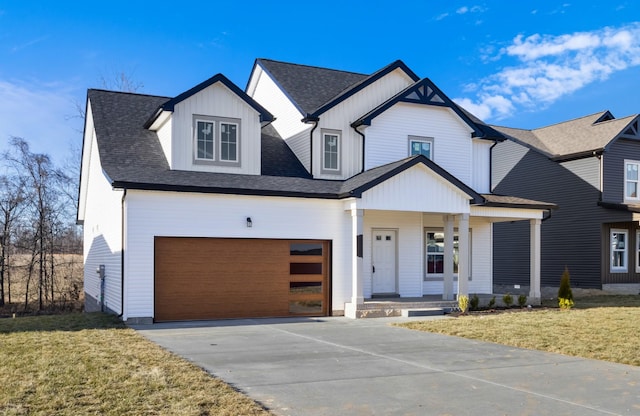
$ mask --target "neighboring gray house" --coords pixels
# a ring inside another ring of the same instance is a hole
[[[640,114],[617,119],[607,110],[589,116],[533,130],[526,130],[492,126],[510,139],[495,146],[492,155],[492,191],[497,194],[506,194],[552,202],[560,207],[542,222],[542,245],[541,286],[557,287],[565,266],[570,270],[572,287],[631,291],[636,294],[640,288],[640,175]],[[494,227],[494,290],[514,290],[515,285],[527,286],[529,278],[528,231],[525,223],[496,223]]]

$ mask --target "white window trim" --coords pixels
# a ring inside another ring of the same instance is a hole
[[[628,261],[629,235],[628,230],[624,229],[611,229],[610,232],[609,248],[610,252],[610,272],[614,273],[627,272],[628,270]],[[616,234],[625,234],[625,244],[623,252],[624,254],[623,261],[624,259],[624,266],[614,267],[613,262],[614,253],[621,250],[614,250],[612,245],[613,237],[614,232]]]
[[[321,172],[331,174],[341,174],[341,164],[342,142],[342,136],[341,131],[335,130],[323,129],[321,132]],[[337,161],[336,159],[337,168],[335,169],[326,167],[325,148],[325,140],[326,136],[337,136]]]
[[[624,159],[624,177],[623,192],[623,196],[625,201],[640,201],[640,161],[632,160],[628,160]],[[636,198],[627,196],[627,182],[629,181],[627,178],[627,164],[635,164],[638,169],[638,176],[639,174],[638,180],[634,180],[637,184],[637,194]]]
[[[428,262],[427,241],[427,233],[432,232],[438,233],[440,232],[444,232],[444,228],[431,227],[423,229],[423,257],[424,255],[423,264],[423,281],[444,281],[444,273],[428,273],[428,267],[427,260]],[[472,229],[469,227],[469,250],[468,269],[469,281],[472,281]],[[457,226],[454,230],[454,236],[459,236],[458,229]],[[454,273],[454,280],[458,280],[458,273]]]
[[[640,230],[636,230],[636,236],[635,257],[635,269],[636,273],[640,273]]]
[[[429,158],[430,160],[434,160],[434,138],[430,137],[417,136],[409,135],[408,138],[408,156],[412,156],[412,143],[415,142],[425,143],[429,143],[430,147],[430,154]]]
[[[220,155],[219,160],[222,163],[239,163],[240,135],[240,127],[239,123],[231,121],[222,120],[217,123],[219,132],[218,137],[218,154]],[[236,125],[236,146],[235,159],[222,159],[222,131],[221,124],[232,125]]]

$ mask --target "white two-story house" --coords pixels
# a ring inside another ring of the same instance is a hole
[[[493,223],[507,221],[529,221],[531,303],[540,297],[540,222],[555,205],[490,193],[491,148],[505,137],[456,105],[427,78],[421,79],[399,60],[369,75],[267,60],[257,59],[244,92],[220,73],[174,98],[95,90],[88,91],[78,221],[84,225],[86,310],[107,310],[133,322],[298,315],[359,317],[366,300],[377,297],[419,298],[430,294],[453,300],[456,294],[493,292]]]

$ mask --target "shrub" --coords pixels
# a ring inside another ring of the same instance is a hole
[[[518,304],[520,307],[524,307],[526,305],[527,301],[527,296],[523,294],[520,294],[518,297]]]
[[[513,303],[513,296],[508,293],[502,297],[503,302],[506,307],[511,307],[511,306]]]
[[[470,310],[478,310],[479,308],[479,297],[475,293],[470,299],[469,304],[470,302]]]
[[[458,298],[458,305],[460,309],[463,314],[467,312],[469,307],[469,297],[466,295],[459,295]]]
[[[570,284],[570,275],[569,271],[566,266],[562,275],[558,292],[558,304],[561,309],[571,309],[574,305],[573,296]]]
[[[488,303],[488,307],[491,308],[493,308],[495,306],[496,300],[495,296],[493,296]]]

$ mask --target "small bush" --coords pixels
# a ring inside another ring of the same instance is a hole
[[[463,314],[467,312],[469,307],[469,297],[465,295],[459,295],[458,298],[458,305],[460,309],[460,310]]]
[[[469,304],[470,302],[470,310],[478,310],[479,308],[479,297],[475,293],[470,299]]]
[[[558,292],[558,304],[561,309],[571,309],[574,305],[573,296],[570,284],[570,275],[569,271],[566,266],[562,275]]]
[[[506,307],[511,307],[511,306],[513,303],[513,296],[508,293],[502,297],[503,302]]]
[[[520,307],[524,307],[526,305],[527,301],[527,296],[523,294],[520,294],[518,297],[518,304]]]
[[[495,296],[493,296],[488,303],[488,307],[491,308],[493,308],[495,306],[496,300]]]

